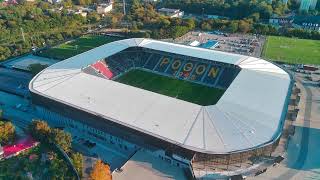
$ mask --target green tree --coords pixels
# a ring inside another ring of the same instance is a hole
[[[91,23],[95,23],[99,21],[101,19],[100,16],[97,12],[91,12],[90,14],[89,12],[87,19],[90,20]]]
[[[65,132],[62,130],[55,128],[51,130],[50,136],[50,140],[54,143],[58,145],[67,153],[70,151],[71,147],[72,138],[70,133]]]
[[[74,166],[81,178],[82,174],[83,164],[83,155],[77,152],[78,153],[72,153],[71,155],[71,159]]]
[[[185,26],[174,26],[173,28],[172,26],[171,32],[170,34],[173,39],[174,37],[174,39],[183,35],[187,33],[189,29]]]
[[[162,27],[166,27],[170,26],[171,22],[165,17],[160,17],[159,22],[159,26]]]
[[[201,29],[207,31],[213,30],[212,29],[212,27],[209,23],[205,22],[201,24]]]
[[[191,19],[187,19],[184,24],[190,29],[194,29],[196,27],[196,23],[194,19],[190,18]]]
[[[248,18],[250,18],[255,22],[259,21],[260,18],[260,14],[258,13],[254,13]]]
[[[34,76],[44,69],[48,67],[48,65],[43,65],[39,63],[35,63],[37,64],[30,64],[28,67],[28,68],[31,72],[33,76]]]
[[[63,6],[67,8],[68,8],[72,7],[73,3],[72,4],[72,0],[66,0],[63,2]]]
[[[0,60],[3,60],[11,56],[11,52],[9,48],[7,47],[0,46]]]
[[[233,33],[237,32],[238,30],[238,22],[236,21],[232,21],[229,26],[230,31]]]

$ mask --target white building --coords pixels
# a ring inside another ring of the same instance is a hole
[[[178,9],[162,8],[157,10],[159,11],[158,12],[166,16],[168,16],[172,18],[176,17],[180,18],[183,17],[184,13],[184,11],[182,11],[179,9]]]
[[[302,28],[305,30],[317,31],[320,32],[320,24],[312,23],[302,23]]]
[[[111,3],[107,3],[109,4],[101,4],[97,6],[97,10],[96,8],[98,14],[105,14],[109,12],[113,9],[113,4]]]
[[[88,13],[89,12],[84,11],[80,9],[81,10],[77,10],[74,14],[81,15],[82,17],[86,17]]]
[[[301,0],[300,3],[300,9],[299,7],[300,11],[306,10],[304,11],[313,10],[314,10],[317,4],[317,0]]]
[[[61,2],[61,0],[48,0],[47,2],[51,3],[52,4],[62,3]]]
[[[189,43],[189,46],[191,46],[195,47],[200,45],[200,42],[195,40],[196,41],[191,41],[193,42]]]
[[[270,18],[269,20],[269,24],[278,25],[289,25],[293,23],[293,19],[292,18],[282,17],[277,17],[273,18]]]

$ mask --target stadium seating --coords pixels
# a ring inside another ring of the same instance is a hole
[[[228,88],[229,86],[232,82],[240,70],[235,68],[227,67],[225,67],[221,74],[219,79],[216,85],[217,86],[223,88]]]
[[[142,52],[137,54],[137,56],[135,60],[136,67],[143,67],[151,55],[151,53],[145,52],[144,51]]]
[[[195,82],[198,83],[205,84],[212,87],[217,87],[225,89],[229,87],[229,86],[240,70],[234,66],[224,64],[201,59],[194,58],[186,60],[186,58],[182,57],[180,58],[175,55],[174,57],[169,54],[164,56],[159,53],[148,50],[134,49],[126,49],[126,50],[108,57],[91,65],[93,69],[106,78],[111,79],[121,74],[134,68],[138,68],[147,69],[158,73],[176,77],[177,78]],[[84,72],[92,73],[92,70],[88,69],[88,70]]]
[[[209,68],[202,81],[203,82],[206,84],[213,86],[214,86],[217,80],[219,75],[221,72],[223,68],[216,65],[211,65]]]
[[[179,78],[184,79],[188,79],[190,78],[192,73],[195,71],[197,64],[197,62],[188,60],[189,61],[186,61],[181,69],[180,73],[179,74]]]
[[[100,61],[98,61],[90,66],[94,67],[93,68],[109,79],[111,79],[114,75],[106,65]]]
[[[184,64],[185,62],[185,60],[183,59],[177,58],[173,58],[172,62],[169,68],[167,69],[166,74],[174,76],[178,76],[177,75],[179,76],[179,72]]]
[[[157,54],[153,54],[149,59],[144,66],[144,68],[151,70],[153,70],[158,63],[161,59],[162,56]]]
[[[120,63],[116,60],[115,60],[111,57],[106,59],[105,60],[105,61],[108,66],[109,67],[114,71],[119,72],[119,74],[126,71],[126,70],[125,66],[122,66],[121,63]]]
[[[172,59],[168,57],[164,57],[162,58],[161,58],[160,62],[155,69],[155,71],[162,73],[164,73],[168,67],[169,67],[172,60],[170,60]]]
[[[200,64],[196,64],[198,65],[193,68],[195,68],[191,74],[191,77],[190,75],[189,80],[198,82],[202,82],[201,81],[206,72],[208,68],[208,64],[202,63],[198,63]]]

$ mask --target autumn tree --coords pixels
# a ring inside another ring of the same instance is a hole
[[[249,32],[251,27],[250,28],[251,24],[250,26],[249,22],[242,20],[240,21],[239,22],[239,28],[240,32],[245,33]]]
[[[110,166],[106,164],[104,164],[101,160],[97,160],[93,168],[91,173],[90,174],[90,180],[111,180],[112,178],[110,170]]]
[[[13,142],[15,135],[15,129],[12,123],[10,122],[6,122],[0,121],[0,144],[6,144],[10,142]]]

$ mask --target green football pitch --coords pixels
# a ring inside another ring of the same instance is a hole
[[[209,105],[216,104],[217,102],[223,94],[225,90],[214,88],[183,80],[181,80],[141,70],[132,70],[115,79],[115,81],[136,87],[157,93],[186,101],[197,104],[202,105]]]
[[[273,60],[278,61],[297,64],[320,64],[320,41],[318,40],[312,40],[292,38],[273,36],[269,36],[264,46],[263,55],[264,58]]]
[[[71,57],[89,50],[107,43],[123,39],[124,38],[107,36],[91,35],[86,35],[72,41],[64,43],[38,53],[37,55],[50,58],[62,60],[66,59]]]

